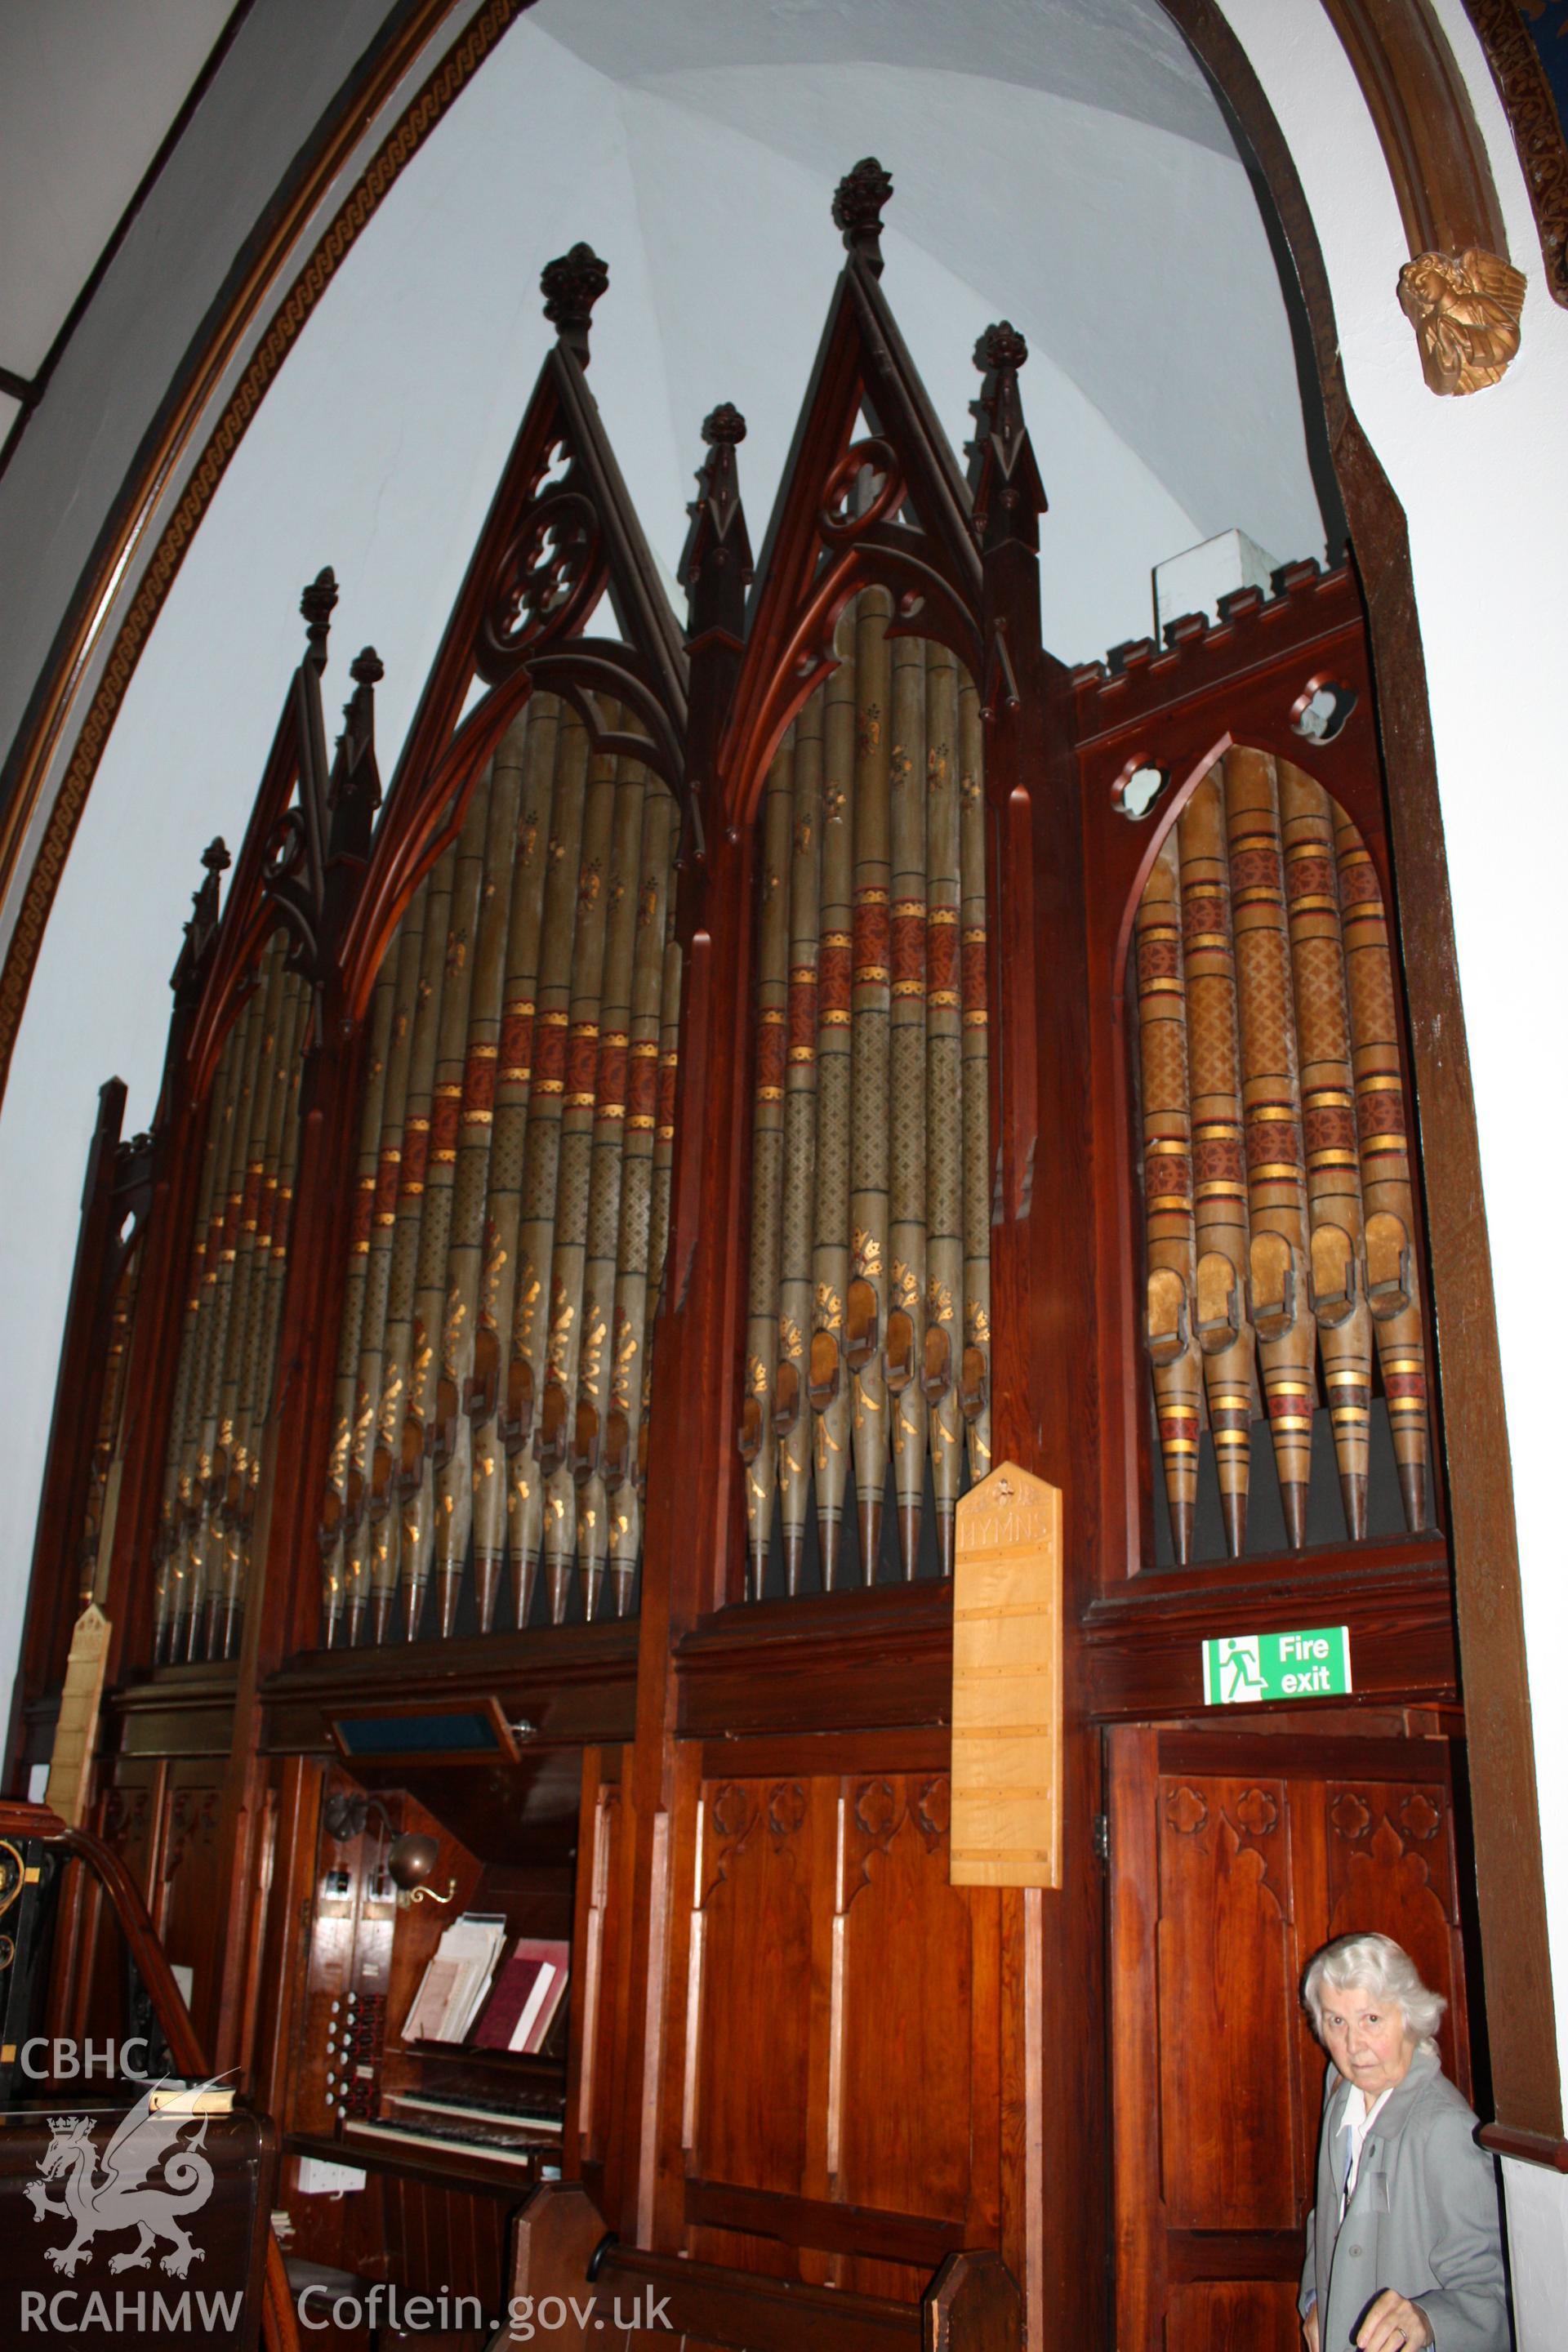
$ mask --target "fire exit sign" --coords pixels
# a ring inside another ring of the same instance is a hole
[[[1202,1643],[1205,1705],[1219,1706],[1347,1694],[1352,1689],[1348,1627],[1340,1627],[1220,1637]]]

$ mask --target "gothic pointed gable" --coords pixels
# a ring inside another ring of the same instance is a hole
[[[847,249],[761,555],[749,613],[747,646],[721,755],[733,815],[744,814],[770,754],[791,718],[831,668],[833,625],[855,592],[876,578],[898,599],[893,630],[912,627],[946,644],[977,677],[981,672],[983,577],[970,492],[881,287],[881,212],[893,189],[889,174],[868,157],[840,182],[832,213]]]
[[[307,647],[292,673],[221,917],[217,906],[217,876],[229,862],[219,842],[205,858],[209,870],[173,984],[193,1011],[186,1056],[189,1082],[197,1098],[205,1092],[234,1018],[254,985],[257,964],[268,939],[280,929],[287,937],[287,967],[307,983],[318,1006],[333,991],[334,945],[358,873],[365,859],[381,791],[374,748],[374,687],[384,672],[374,649],[366,648],[352,665],[354,688],[334,757],[329,759],[321,692],[331,616],[339,597],[334,574],[325,567],[301,593],[300,611],[307,625]]]
[[[684,641],[586,379],[592,310],[608,285],[608,266],[582,243],[542,272],[545,315],[556,331],[469,564],[390,788],[365,886],[344,940],[343,968],[350,1003],[363,1007],[393,926],[413,890],[459,827],[468,786],[534,689],[559,694],[581,715],[595,751],[637,756],[678,794],[682,791],[689,674]],[[621,635],[617,637],[584,635],[606,593]],[[476,685],[489,690],[463,715]]]

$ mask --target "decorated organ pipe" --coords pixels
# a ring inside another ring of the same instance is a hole
[[[616,1346],[616,1283],[619,1260],[632,991],[641,865],[641,840],[648,797],[642,771],[623,757],[616,762],[611,824],[611,845],[605,886],[604,964],[595,1061],[580,1353],[574,1402],[569,1427],[569,1468],[577,1491],[578,1559],[584,1616],[592,1621],[602,1612],[609,1562],[610,1517],[605,1454]]]
[[[988,1468],[989,1228],[984,831],[979,710],[973,686],[943,646],[889,632],[892,600],[873,588],[845,614],[836,635],[837,667],[798,716],[769,772],[760,810],[750,1300],[740,1448],[746,1462],[748,1592],[759,1595],[775,1547],[786,1592],[801,1588],[814,1515],[823,1588],[843,1583],[849,1558],[868,1583],[879,1574],[884,1492],[891,1483],[897,1573],[917,1574],[924,1542],[942,1575],[951,1572],[955,1505],[962,1487]],[[854,1479],[853,1553],[845,1524]]]
[[[412,1016],[412,1031],[380,1372],[380,1394],[375,1412],[375,1448],[368,1508],[374,1524],[372,1622],[377,1631],[393,1620],[400,1586],[404,1599],[403,1625],[410,1639],[418,1629],[406,1608],[420,1588],[403,1560],[404,1505],[420,1465],[404,1454],[405,1442],[418,1443],[416,1427],[405,1413],[409,1393],[420,1376],[416,1358],[416,1293],[425,1203],[429,1170],[431,1125],[442,1003],[449,964],[449,921],[457,853],[455,844],[443,853],[431,875]]]
[[[1237,749],[1226,758],[1226,819],[1240,1012],[1244,1121],[1248,1178],[1252,1313],[1258,1339],[1264,1394],[1289,1543],[1298,1549],[1305,1539],[1316,1390],[1314,1333],[1308,1303],[1304,1169],[1277,781],[1268,755]]]
[[[461,1094],[458,1100],[439,1368],[429,1449],[434,1474],[437,1620],[438,1633],[449,1635],[454,1622],[473,1527],[472,1420],[461,1408],[472,1382],[481,1285],[489,1279],[485,1242],[510,895],[510,888],[525,725],[520,720],[509,733],[492,761],[486,801]],[[482,1630],[489,1630],[496,1596],[477,1580],[476,1596]]]
[[[1364,1250],[1364,1228],[1355,1120],[1354,1076],[1330,797],[1322,786],[1287,762],[1279,765],[1310,1219],[1310,1285],[1347,1530],[1354,1539],[1366,1534],[1372,1368],[1371,1318],[1356,1270]]]
[[[489,1632],[498,1608],[505,1563],[509,1494],[505,1430],[510,1425],[510,1343],[518,1282],[517,1232],[522,1192],[537,1030],[539,961],[545,877],[550,862],[552,791],[559,722],[558,706],[542,698],[528,707],[511,866],[494,1118],[485,1220],[484,1269],[477,1312],[472,1388],[465,1408],[472,1415],[472,1518],[477,1612],[481,1631]],[[525,1622],[519,1586],[514,1624]]]
[[[382,1278],[378,1297],[384,1297],[385,1249],[376,1247],[383,1117],[396,1006],[397,956],[395,951],[383,969],[373,1004],[354,1191],[350,1248],[334,1393],[334,1416],[327,1486],[319,1527],[323,1563],[323,1622],[333,1633],[346,1617],[349,1643],[355,1641],[367,1601],[363,1493],[370,1408],[361,1383],[361,1353],[367,1315],[373,1311],[372,1266],[376,1265]]]
[[[827,681],[824,699],[823,840],[818,966],[817,1099],[812,1332],[807,1362],[808,1395],[813,1413],[816,1516],[823,1587],[832,1591],[839,1580],[845,1506],[850,1465],[851,1377],[845,1364],[845,1300],[850,1279],[850,1171],[853,835],[857,724],[854,614],[852,610],[840,621],[837,637],[838,666]]]
[[[211,1087],[166,1455],[154,1605],[156,1659],[161,1662],[199,1661],[235,1654],[241,1631],[262,1433],[273,1386],[282,1267],[286,1261],[299,1130],[298,1089],[310,1016],[308,992],[287,965],[285,939],[279,933],[263,952],[257,982],[228,1031]]]
[[[586,1353],[590,1362],[602,1354],[605,1332],[584,1333],[584,1285],[616,780],[615,759],[597,756],[590,761],[584,808],[573,961],[557,1194],[549,1298],[549,1330],[542,1427],[541,1466],[550,1466],[545,1496],[543,1561],[552,1622],[561,1622],[579,1533],[576,1487],[569,1462],[574,1400]]]
[[[787,902],[789,943],[783,1189],[776,1347],[771,1419],[776,1441],[780,1525],[786,1591],[793,1596],[800,1586],[811,1500],[812,1416],[806,1389],[806,1341],[812,1328],[813,1178],[816,1156],[817,981],[823,830],[824,698],[815,695],[795,720]]]
[[[382,1429],[384,1372],[386,1367],[393,1264],[401,1192],[406,1114],[416,1016],[420,1007],[428,891],[423,891],[405,913],[397,937],[391,1032],[383,1091],[382,1120],[363,1317],[348,1487],[346,1583],[356,1602],[351,1614],[350,1639],[356,1637],[361,1618],[357,1597],[363,1592],[374,1641],[384,1640],[392,1614],[397,1561],[391,1542],[391,1454]],[[334,1633],[336,1622],[329,1596],[324,1635]]]
[[[675,808],[666,787],[625,752],[592,753],[582,719],[540,695],[509,732],[471,795],[458,836],[416,895],[388,955],[372,1016],[388,1024],[381,1068],[373,1038],[361,1134],[362,1182],[378,1129],[378,1200],[396,1195],[388,1244],[379,1250],[374,1208],[362,1283],[350,1271],[324,1525],[330,1530],[340,1486],[347,1527],[357,1426],[377,1431],[366,1520],[386,1497],[367,1548],[373,1605],[355,1616],[333,1607],[334,1547],[327,1548],[323,1638],[448,1637],[458,1626],[471,1551],[473,1612],[482,1632],[500,1617],[510,1566],[509,1622],[526,1624],[542,1575],[550,1620],[628,1608],[640,1537],[636,1448],[665,1228],[653,1234],[662,1090],[657,1067],[668,1007],[670,1094],[680,970],[668,939]],[[349,1362],[357,1364],[346,1455],[342,1412]]]
[[[1221,777],[1213,772],[1198,783],[1178,822],[1179,887],[1187,1045],[1196,1265],[1191,1316],[1199,1348],[1227,1549],[1237,1556],[1246,1548],[1250,1475],[1250,1433],[1256,1402],[1255,1336],[1248,1310],[1249,1246],[1246,1154],[1242,1119],[1237,974]]]
[[[961,961],[961,786],[957,665],[946,647],[926,644],[925,1226],[926,1259],[924,1335],[916,1375],[930,1415],[930,1444],[940,1573],[947,1577],[952,1570],[956,1505],[962,1481],[964,1423],[959,1404],[963,1348],[963,1112]]]
[[[420,1212],[410,1370],[400,1452],[403,1506],[401,1538],[405,1632],[411,1635],[421,1624],[434,1557],[433,1419],[447,1320],[447,1272],[472,987],[489,812],[498,785],[493,765],[471,796],[457,848],[448,919],[433,1087],[425,1192]],[[448,1633],[455,1594],[450,1588],[437,1601],[437,1618],[447,1616],[441,1630]]]
[[[789,969],[790,849],[794,815],[795,746],[791,736],[775,754],[767,782],[763,810],[761,908],[756,1016],[750,1286],[746,1369],[748,1392],[742,1402],[741,1445],[746,1467],[747,1543],[752,1598],[763,1594],[772,1534],[776,1436],[773,1413],[779,1321]]]
[[[306,989],[293,975],[285,975],[276,1030],[276,1050],[264,1055],[268,1097],[254,1209],[242,1222],[242,1243],[248,1244],[248,1266],[242,1258],[236,1276],[245,1286],[234,1310],[241,1339],[231,1350],[238,1370],[220,1412],[219,1452],[214,1475],[225,1559],[220,1622],[215,1611],[209,1615],[208,1655],[237,1654],[247,1591],[253,1527],[260,1476],[262,1438],[275,1362],[292,1201],[292,1172],[297,1160],[304,1032],[310,1008]]]
[[[1195,1521],[1202,1375],[1192,1316],[1195,1266],[1187,1022],[1181,940],[1181,910],[1177,839],[1173,830],[1161,845],[1137,912],[1135,950],[1142,1088],[1143,1173],[1148,1255],[1146,1341],[1153,1371],[1159,1440],[1177,1561],[1188,1559]]]
[[[926,693],[923,650],[919,639],[891,641],[889,766],[891,906],[889,935],[890,969],[889,1269],[887,1324],[883,1356],[900,1566],[906,1580],[917,1570],[928,1447],[928,1419],[917,1354],[926,1300],[927,1210],[926,1178],[928,1156],[925,1034],[926,888]]]
[[[886,634],[892,601],[885,590],[867,590],[858,602],[856,638],[858,706],[854,834],[850,1282],[845,1303],[845,1360],[854,1377],[853,1436],[858,1532],[863,1580],[873,1580],[878,1561],[889,1454],[888,1396],[883,1345],[887,1328],[889,1244],[890,1071],[889,859],[890,856],[890,649]]]
[[[961,674],[959,690],[961,897],[960,901],[963,1250],[963,1348],[960,1375],[960,1406],[967,1425],[967,1457],[971,1483],[979,1483],[991,1470],[991,1345],[989,1243],[993,1185],[989,1123],[985,805],[979,698],[973,679]]]
[[[1385,912],[1374,866],[1355,825],[1342,811],[1335,811],[1335,845],[1352,1026],[1356,1117],[1364,1213],[1365,1295],[1372,1316],[1406,1518],[1412,1529],[1429,1523],[1429,1424],[1422,1309],[1415,1247],[1408,1120],[1400,1070],[1395,997]]]
[[[1226,1545],[1236,1554],[1247,1547],[1251,1421],[1267,1416],[1288,1541],[1305,1542],[1313,1423],[1321,1394],[1327,1405],[1345,1530],[1354,1539],[1370,1531],[1374,1390],[1381,1379],[1406,1527],[1421,1530],[1430,1515],[1425,1353],[1394,985],[1381,887],[1361,834],[1322,787],[1288,761],[1235,748],[1196,786],[1156,857],[1137,911],[1133,953],[1138,997],[1149,1346],[1168,1517],[1177,1560],[1190,1557],[1195,1497],[1194,1457],[1170,1441],[1177,1417],[1196,1440],[1203,1412],[1212,1436]],[[1190,1186],[1165,1181],[1190,1153]],[[1178,1022],[1186,1067],[1178,1080],[1174,1045]]]
[[[613,1343],[607,1375],[608,1407],[600,1447],[598,1474],[608,1519],[607,1558],[613,1614],[628,1614],[640,1547],[650,1328],[667,1232],[679,973],[679,952],[668,936],[673,920],[672,866],[677,834],[675,803],[668,793],[651,783],[642,793],[642,829],[631,961],[631,992],[626,1062],[624,1136],[621,1141],[619,1223],[614,1281]],[[676,996],[669,1016],[669,1087],[665,1088],[661,1069],[663,1006],[667,960]],[[653,1231],[654,1172],[664,1126],[664,1220],[655,1251]]]

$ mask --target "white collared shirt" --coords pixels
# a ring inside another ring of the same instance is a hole
[[[1386,2087],[1368,2110],[1363,2093],[1352,2083],[1349,2088],[1341,2129],[1349,2141],[1341,2168],[1342,2185],[1339,2217],[1342,2221],[1356,2185],[1363,2146],[1371,2126],[1391,2094]]]

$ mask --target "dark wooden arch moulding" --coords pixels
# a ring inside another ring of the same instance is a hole
[[[1287,300],[1304,312],[1335,476],[1344,502],[1372,644],[1397,883],[1395,918],[1408,997],[1419,1130],[1433,1147],[1423,1155],[1436,1339],[1447,1426],[1466,1433],[1447,1467],[1450,1517],[1496,2122],[1507,2152],[1554,2162],[1563,2127],[1513,1499],[1489,1254],[1476,1239],[1484,1230],[1479,1150],[1462,1008],[1425,665],[1405,514],[1352,407],[1343,381],[1327,271],[1295,163],[1251,63],[1215,0],[1163,0],[1217,89],[1283,243]]]

